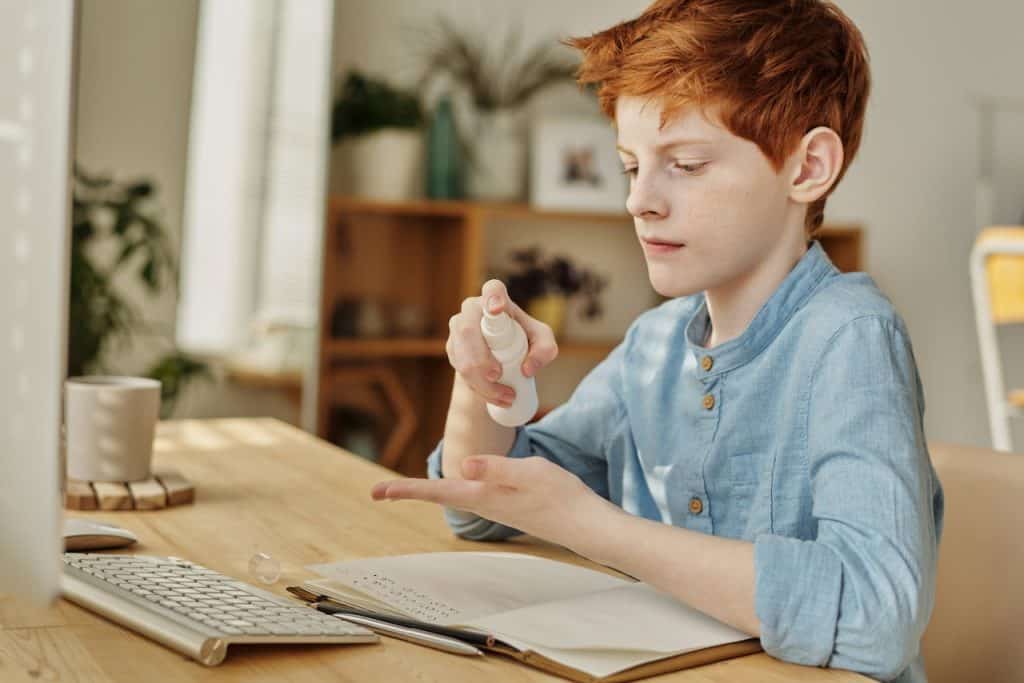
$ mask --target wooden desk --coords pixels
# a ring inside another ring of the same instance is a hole
[[[285,596],[284,587],[312,576],[301,567],[314,562],[429,551],[502,550],[524,552],[585,565],[590,564],[560,548],[525,538],[498,545],[457,540],[446,527],[439,507],[417,502],[373,503],[368,496],[371,484],[394,474],[271,418],[228,420],[166,422],[159,426],[155,457],[158,464],[176,467],[197,486],[196,504],[156,511],[68,514],[106,519],[132,530],[141,538],[134,552],[179,556],[258,585],[258,579],[248,576],[248,560],[257,548],[282,560],[282,578],[270,589]],[[204,667],[64,600],[44,611],[27,609],[0,595],[0,678],[4,681],[158,681],[162,682],[227,681],[365,681],[474,682],[483,680],[524,682],[561,680],[494,654],[481,658],[461,657],[386,638],[376,645],[320,646],[231,646],[226,661],[216,669]],[[867,681],[854,673],[793,666],[760,654],[658,677],[658,681],[724,682]]]

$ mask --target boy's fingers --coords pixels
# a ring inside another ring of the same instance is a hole
[[[487,311],[494,314],[504,311],[509,300],[506,288],[504,284],[501,280],[493,279],[486,282],[482,287],[481,304]]]
[[[480,320],[483,316],[482,305],[480,298],[476,297],[469,297],[464,299],[461,306],[460,317],[470,324],[474,323],[479,324]]]
[[[527,376],[532,376],[555,360],[558,355],[558,346],[554,333],[548,325],[537,320],[520,311],[522,317],[517,317],[523,326],[527,336],[529,347],[527,357],[524,361],[522,368],[523,373]]]
[[[466,509],[474,505],[478,498],[483,487],[483,483],[461,479],[444,479],[434,480],[410,478],[380,482],[371,488],[371,497],[375,500],[418,500],[440,504],[445,506]]]
[[[449,319],[451,349],[448,353],[454,367],[462,373],[469,373],[478,368],[484,368],[488,377],[496,371],[500,374],[501,369],[486,343],[480,330],[480,322],[483,316],[479,297],[470,297],[463,301],[460,314]],[[486,373],[480,372],[480,378],[484,377]]]
[[[466,381],[468,382],[475,393],[483,398],[489,403],[506,407],[512,404],[515,398],[515,391],[509,387],[498,383],[488,382],[480,382],[471,377],[466,377]]]
[[[527,361],[537,369],[546,366],[555,360],[558,354],[558,347],[552,335],[551,339],[543,338],[531,343]]]

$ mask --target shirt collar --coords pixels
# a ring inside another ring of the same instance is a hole
[[[703,375],[712,376],[728,371],[746,363],[759,354],[781,330],[794,313],[798,310],[823,279],[839,272],[816,239],[779,286],[764,304],[741,335],[713,349],[703,348],[702,343],[710,324],[705,293],[700,294],[701,303],[686,326],[686,339],[688,348],[700,358],[710,357],[711,361],[702,361]]]

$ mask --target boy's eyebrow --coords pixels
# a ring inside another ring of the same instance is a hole
[[[657,145],[655,149],[657,151],[667,148],[673,147],[699,145],[704,144],[712,144],[712,140],[697,138],[679,138],[665,141]],[[635,156],[635,153],[619,144],[616,144],[616,149],[631,155]]]

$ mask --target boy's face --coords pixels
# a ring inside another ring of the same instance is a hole
[[[714,110],[707,111],[707,120],[695,106],[686,109],[659,131],[661,104],[654,100],[620,96],[616,109],[619,155],[630,178],[630,191],[626,206],[635,219],[635,228],[645,256],[652,285],[662,296],[677,297],[713,289],[739,287],[774,251],[786,243],[791,244],[795,229],[802,231],[806,205],[794,203],[789,197],[790,179],[796,170],[794,154],[777,174],[755,143],[736,136],[718,124]]]

